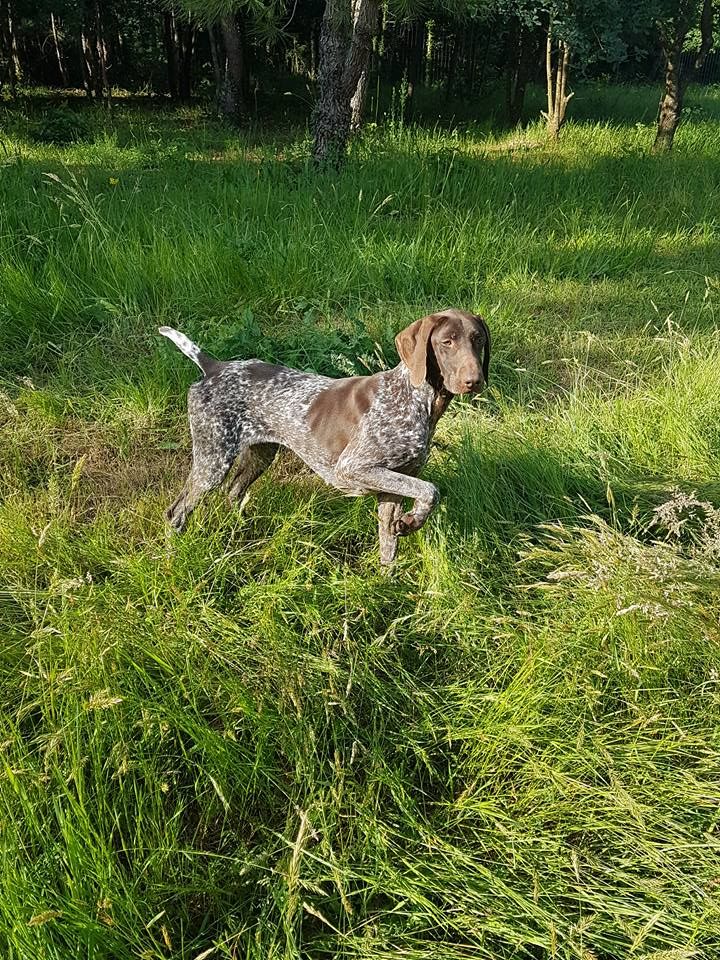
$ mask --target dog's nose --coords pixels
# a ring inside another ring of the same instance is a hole
[[[481,385],[483,381],[479,378],[468,377],[464,380],[464,384],[469,391],[476,391]]]

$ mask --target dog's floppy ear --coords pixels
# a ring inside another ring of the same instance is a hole
[[[483,317],[475,314],[475,318],[481,327],[485,336],[485,343],[483,352],[482,369],[483,376],[486,386],[489,384],[489,369],[491,350],[491,335],[487,324]]]
[[[400,332],[395,339],[398,354],[409,370],[411,383],[415,387],[419,386],[427,377],[427,355],[431,333],[441,320],[441,315],[433,314],[424,317],[414,322]]]

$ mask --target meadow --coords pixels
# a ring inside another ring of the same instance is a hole
[[[650,156],[657,89],[592,86],[579,89],[559,146],[547,145],[540,124],[502,133],[491,120],[380,117],[363,132],[341,174],[314,171],[302,109],[285,100],[286,120],[237,132],[220,125],[199,107],[163,111],[133,102],[82,111],[80,140],[62,145],[42,103],[2,106],[0,174],[0,954],[6,960],[296,960],[322,957],[407,960],[625,960],[712,960],[720,956],[720,361],[716,314],[720,288],[720,90],[692,90],[672,156]],[[495,337],[489,389],[484,397],[456,402],[441,423],[426,474],[441,490],[441,505],[420,534],[404,539],[393,575],[379,572],[374,501],[344,499],[287,456],[258,483],[243,514],[228,509],[221,494],[204,501],[181,538],[168,537],[162,513],[183,484],[190,458],[184,394],[198,371],[155,332],[161,323],[178,327],[221,358],[255,356],[337,376],[395,365],[394,333],[423,314],[450,305],[483,312]]]

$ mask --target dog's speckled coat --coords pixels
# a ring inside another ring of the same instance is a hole
[[[395,339],[402,359],[398,367],[370,376],[337,380],[255,360],[220,362],[209,357],[180,332],[164,326],[159,329],[206,374],[188,390],[188,411],[193,444],[193,464],[184,490],[166,514],[176,531],[180,531],[202,496],[222,483],[234,462],[238,463],[229,491],[231,499],[242,499],[249,487],[271,463],[279,446],[287,446],[330,485],[353,497],[373,492],[378,496],[381,560],[385,565],[395,560],[397,538],[420,528],[439,499],[436,487],[415,477],[426,461],[435,425],[454,394],[480,390],[487,380],[490,349],[489,331],[483,319],[461,311],[449,310],[416,321]],[[414,500],[412,512],[402,513],[402,497]]]

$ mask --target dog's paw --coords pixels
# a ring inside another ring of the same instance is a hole
[[[392,524],[392,533],[396,536],[405,536],[416,531],[421,527],[424,520],[419,518],[414,513],[410,512],[404,514]]]
[[[185,524],[185,518],[183,514],[175,511],[172,506],[165,511],[165,516],[170,532],[180,534],[184,528]]]

